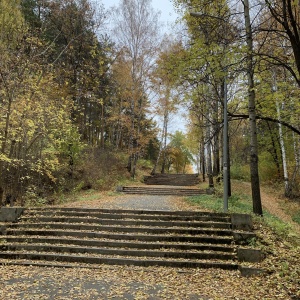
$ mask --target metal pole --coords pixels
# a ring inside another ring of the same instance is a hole
[[[227,67],[224,79],[224,112],[223,123],[224,121],[223,130],[223,209],[225,213],[228,211],[228,122],[227,103]]]

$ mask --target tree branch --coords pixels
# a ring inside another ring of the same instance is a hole
[[[270,117],[266,117],[257,115],[255,119],[267,121],[280,124],[288,128],[299,135],[300,135],[300,130],[296,128],[290,124],[284,121],[276,119]],[[249,117],[249,115],[245,114],[233,114],[229,112],[228,111],[228,115],[233,118],[246,119],[250,118]]]

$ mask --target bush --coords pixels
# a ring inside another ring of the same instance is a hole
[[[89,189],[102,190],[110,190],[121,180],[129,176],[126,166],[127,161],[125,155],[109,150],[106,150],[97,148],[95,149],[90,149],[86,150],[82,157],[82,159],[77,168],[76,173],[76,181],[81,181],[81,189],[85,190]]]
[[[249,166],[247,165],[235,164],[230,167],[230,174],[232,179],[247,181],[251,180],[250,179],[250,173]]]
[[[278,170],[270,153],[264,152],[259,156],[259,174],[261,182],[272,181],[272,182],[277,179],[278,179]]]

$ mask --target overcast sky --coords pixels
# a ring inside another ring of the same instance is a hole
[[[152,0],[152,6],[155,11],[160,11],[160,21],[163,22],[165,30],[162,30],[162,32],[172,32],[172,28],[174,31],[174,24],[178,16],[175,11],[173,7],[173,2],[170,0]],[[174,117],[170,122],[169,126],[169,130],[170,132],[174,132],[177,130],[185,131],[185,118],[180,115],[184,112],[184,108],[182,111],[175,116]],[[99,2],[101,1],[106,9],[108,9],[112,7],[113,6],[118,6],[121,0],[98,0]],[[138,1],[142,1],[144,0],[140,0]]]
[[[171,0],[152,0],[152,6],[155,11],[160,11],[161,13],[161,20],[164,24],[166,26],[166,30],[171,27],[171,24],[175,22],[177,16],[173,7],[173,4]],[[108,9],[111,7],[120,3],[120,0],[101,0],[105,8]],[[142,1],[144,0],[139,0]]]

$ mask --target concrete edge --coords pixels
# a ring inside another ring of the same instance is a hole
[[[253,225],[252,216],[248,214],[240,214],[234,213],[230,215],[232,216],[231,217],[232,229],[235,230],[244,230],[249,231],[253,230]]]
[[[20,217],[23,213],[25,209],[24,207],[1,207],[0,210],[0,222],[17,222]]]
[[[266,271],[265,270],[260,268],[256,268],[244,266],[239,266],[239,268],[238,268],[240,272],[242,277],[248,277],[261,275],[266,273]]]
[[[233,231],[232,233],[234,240],[238,245],[248,244],[252,241],[251,240],[256,238],[256,234],[252,232],[240,231]]]
[[[116,188],[116,192],[123,192],[123,186],[117,186]]]
[[[237,253],[238,261],[241,262],[247,262],[256,263],[261,262],[263,261],[265,257],[261,250],[259,249],[240,248],[237,249]]]

